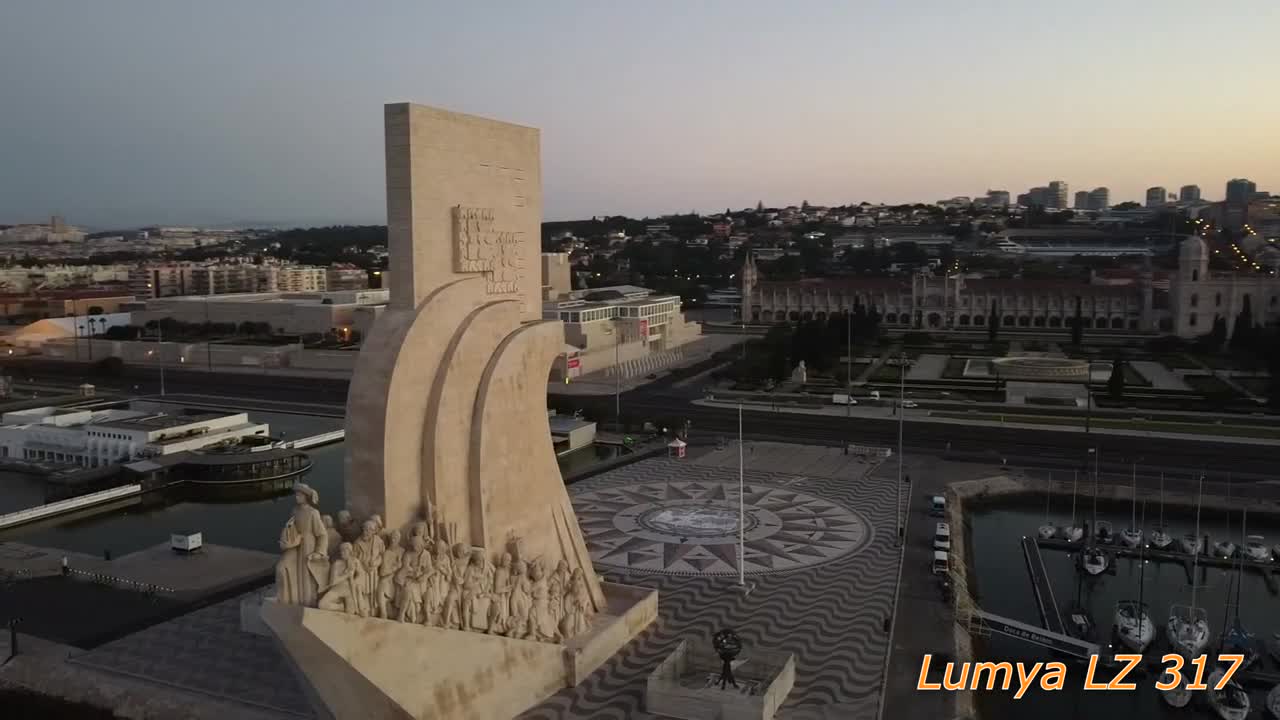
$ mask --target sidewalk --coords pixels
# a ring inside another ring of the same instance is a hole
[[[1077,433],[1085,434],[1084,427],[1020,422],[994,422],[977,418],[957,418],[935,417],[930,410],[908,410],[903,410],[906,423],[916,422],[960,425],[968,427],[978,426]],[[1280,446],[1280,439],[1254,438],[1225,435],[1207,435],[1093,427],[1088,434],[1098,434],[1135,437],[1178,439],[1196,442],[1208,441],[1240,444]],[[854,417],[889,419],[898,417],[891,412],[893,408],[858,406],[850,408],[839,406],[811,408],[776,406],[765,403],[744,403],[743,406],[757,412],[767,412],[835,416],[844,416],[848,413]],[[693,400],[692,404],[708,407],[737,408],[738,402],[707,400]],[[983,414],[996,414],[985,410]]]

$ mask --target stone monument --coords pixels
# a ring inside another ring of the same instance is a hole
[[[541,211],[539,135],[538,130],[407,103],[385,108],[390,301],[362,346],[347,402],[346,508],[335,525],[318,515],[315,490],[299,486],[296,509],[284,525],[276,598],[263,604],[262,615],[300,675],[318,712],[336,718],[500,718],[513,716],[560,689],[579,682],[656,618],[657,592],[602,582],[594,571],[552,449],[545,400],[547,376],[565,341],[560,320],[542,320],[539,269]]]

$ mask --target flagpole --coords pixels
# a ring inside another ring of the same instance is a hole
[[[745,586],[745,499],[744,476],[743,445],[743,407],[740,401],[738,407],[738,429],[739,441],[738,445],[739,465],[739,549],[738,565],[739,573],[738,586]]]

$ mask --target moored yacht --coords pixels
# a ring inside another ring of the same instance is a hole
[[[1220,690],[1215,689],[1222,680],[1225,673],[1224,668],[1218,668],[1211,673],[1208,682],[1208,697],[1210,706],[1218,716],[1224,720],[1245,720],[1250,712],[1251,703],[1248,695],[1236,681],[1232,680]]]
[[[1249,535],[1246,540],[1243,552],[1247,559],[1257,562],[1270,562],[1273,557],[1271,548],[1265,544],[1263,536],[1258,535]]]
[[[1154,637],[1154,627],[1149,617],[1145,603],[1131,600],[1122,600],[1117,605],[1114,618],[1116,634],[1121,642],[1129,649],[1135,652],[1143,653]]]

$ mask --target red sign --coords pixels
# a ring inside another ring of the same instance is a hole
[[[567,367],[571,369],[580,368],[580,358],[572,358],[567,360]]]
[[[640,332],[643,342],[647,344],[648,332],[648,321],[644,319],[639,320]]]

